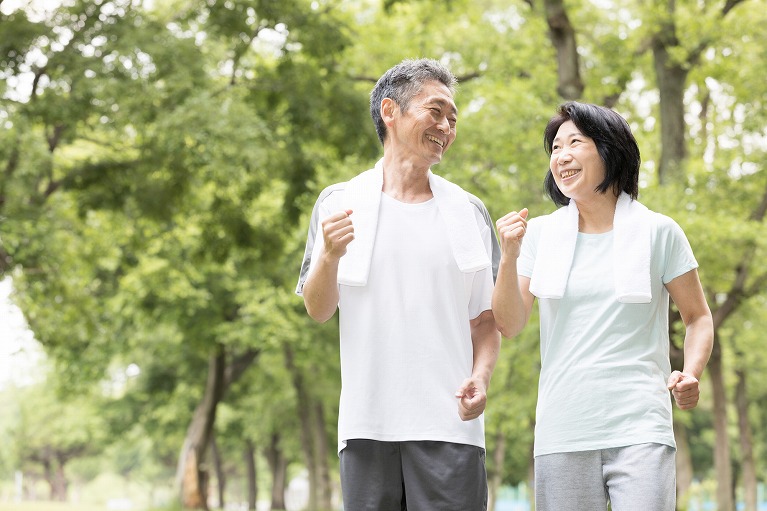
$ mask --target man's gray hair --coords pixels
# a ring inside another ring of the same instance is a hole
[[[386,137],[387,129],[380,112],[380,106],[383,99],[389,98],[396,102],[402,111],[407,110],[409,103],[414,96],[419,93],[424,83],[431,81],[438,81],[447,86],[451,94],[455,94],[457,87],[457,79],[447,67],[435,60],[424,58],[420,59],[407,59],[386,71],[373,88],[370,95],[370,110],[379,140],[383,143]]]

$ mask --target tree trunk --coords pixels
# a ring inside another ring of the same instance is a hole
[[[219,348],[209,356],[209,370],[204,394],[201,402],[197,407],[187,431],[185,440],[180,453],[176,477],[176,483],[179,489],[182,506],[187,509],[208,509],[207,502],[207,490],[208,474],[204,464],[206,452],[209,446],[214,424],[217,406],[224,394],[225,357],[223,348]]]
[[[724,302],[712,311],[714,327],[714,344],[709,366],[713,389],[716,442],[714,454],[718,486],[717,493],[718,511],[732,511],[734,507],[733,483],[727,432],[726,396],[723,376],[721,346],[718,332],[727,319],[737,310],[742,301],[759,292],[767,281],[767,275],[761,274],[755,278],[751,286],[746,287],[755,257],[755,249],[752,245],[744,250],[740,260],[735,269],[735,278]],[[767,213],[767,189],[766,187],[761,200],[748,219],[762,223]]]
[[[292,382],[297,396],[297,411],[300,424],[300,434],[302,451],[304,455],[309,481],[309,501],[307,507],[310,511],[317,511],[319,502],[318,493],[319,480],[317,468],[319,464],[316,455],[314,440],[312,412],[313,408],[311,401],[303,376],[300,371],[295,365],[293,351],[289,345],[285,343],[284,348],[286,366],[291,375]]]
[[[256,508],[258,491],[257,474],[257,467],[255,459],[255,449],[253,443],[249,440],[245,441],[244,459],[246,467],[247,477],[248,499],[248,510],[255,510]]]
[[[502,483],[506,445],[506,439],[502,428],[499,426],[495,435],[495,447],[492,458],[493,459],[492,472],[489,476],[488,481],[488,511],[494,511],[497,500],[498,492]]]
[[[66,502],[67,498],[67,492],[68,484],[64,472],[63,463],[58,461],[48,450],[41,461],[43,468],[43,476],[50,488],[49,499],[55,502]]]
[[[688,437],[688,432],[685,424],[674,419],[674,434],[677,447],[676,458],[676,481],[677,509],[687,509],[687,495],[693,480],[693,466]]]
[[[316,400],[314,408],[314,442],[318,489],[318,498],[321,510],[328,510],[332,509],[332,498],[333,492],[330,475],[328,437],[326,430],[326,426],[324,412],[324,408],[320,400]]]
[[[557,91],[561,97],[567,100],[574,100],[580,98],[585,88],[579,73],[579,59],[575,37],[575,32],[571,24],[564,6],[563,0],[546,0],[544,2],[550,38],[557,52],[557,64],[558,80]]]
[[[63,463],[57,462],[56,456],[51,453],[49,449],[45,449],[45,453],[40,458],[40,462],[43,467],[43,477],[48,484],[50,489],[49,496],[49,500],[56,502],[65,502],[67,499],[67,488],[68,486],[64,472]]]
[[[272,476],[271,510],[285,510],[285,492],[287,484],[287,469],[288,463],[280,446],[280,437],[278,433],[273,433],[271,439],[269,447],[266,450],[266,457]]]
[[[56,464],[53,476],[53,498],[52,500],[60,502],[66,502],[68,497],[68,483],[64,471],[64,462],[60,461]]]
[[[736,396],[736,401],[740,438],[742,473],[743,477],[744,499],[745,506],[743,511],[757,511],[757,479],[755,462],[753,454],[753,438],[752,431],[748,416],[749,404],[747,393],[746,378],[745,370],[739,369],[736,372],[737,377]]]
[[[220,451],[219,451],[215,435],[214,433],[211,438],[211,454],[213,459],[216,475],[218,495],[218,499],[219,503],[218,506],[221,510],[225,508],[225,497],[226,475],[223,469],[223,465]]]
[[[729,441],[727,429],[727,410],[726,395],[723,374],[721,346],[717,333],[715,332],[714,346],[708,367],[712,388],[715,436],[716,440],[714,450],[714,461],[717,479],[717,511],[734,511],[732,477]]]
[[[175,482],[184,509],[207,509],[207,488],[209,476],[205,464],[205,457],[211,441],[217,408],[230,385],[238,380],[256,359],[261,351],[249,350],[232,359],[230,364],[226,365],[226,352],[223,346],[217,345],[209,357],[207,380],[202,400],[195,410],[180,453]]]
[[[658,168],[658,178],[660,184],[681,180],[684,176],[682,164],[687,154],[685,141],[686,133],[684,118],[684,91],[688,74],[688,69],[673,61],[669,53],[669,45],[678,44],[675,37],[665,32],[655,36],[652,43],[655,70],[660,99],[660,111],[661,153]],[[673,26],[669,26],[671,32],[673,35]]]

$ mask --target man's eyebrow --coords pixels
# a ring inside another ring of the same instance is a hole
[[[456,115],[459,113],[456,106],[450,102],[442,98],[436,97],[429,100],[430,103],[435,103],[439,104],[443,108],[447,107],[450,110]]]

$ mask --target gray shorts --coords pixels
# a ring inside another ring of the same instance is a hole
[[[476,446],[433,441],[384,442],[363,439],[347,440],[347,446],[339,453],[344,510],[352,511],[487,511],[487,480],[485,466],[485,449]]]
[[[612,511],[674,511],[676,496],[675,448],[655,442],[608,449],[550,454],[535,457],[535,489],[536,511],[585,511],[606,510],[609,500]]]

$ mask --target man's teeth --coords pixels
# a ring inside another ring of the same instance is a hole
[[[444,146],[444,143],[440,140],[436,138],[431,136],[427,136],[428,139],[438,144],[442,147]]]

